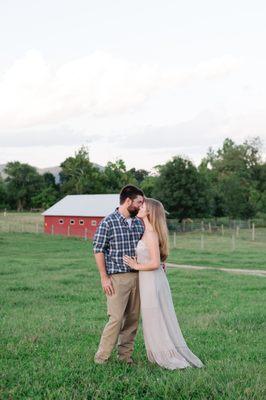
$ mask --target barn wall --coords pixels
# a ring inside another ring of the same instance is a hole
[[[100,222],[104,217],[77,217],[55,216],[45,216],[44,223],[44,233],[49,234],[61,235],[68,236],[74,236],[92,238]],[[70,221],[74,221],[73,225]],[[81,221],[84,223],[81,226]]]

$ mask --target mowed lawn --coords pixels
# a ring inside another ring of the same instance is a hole
[[[93,399],[157,399],[202,400],[241,399],[265,399],[265,325],[265,278],[253,276],[230,275],[217,271],[201,271],[169,270],[167,274],[172,291],[176,312],[184,335],[191,349],[201,358],[205,365],[204,369],[189,369],[181,371],[167,371],[147,362],[141,328],[138,332],[134,353],[135,365],[129,366],[119,363],[114,353],[108,365],[94,365],[93,360],[103,326],[107,320],[105,298],[101,290],[99,277],[93,258],[91,243],[80,239],[45,236],[45,235],[1,233],[0,238],[0,294],[1,310],[0,399],[54,399],[58,400]]]
[[[247,269],[266,269],[266,228],[258,228],[256,230],[255,241],[252,240],[252,234],[251,230],[245,229],[240,230],[238,237],[233,231],[226,229],[223,237],[220,233],[210,233],[205,232],[203,238],[200,232],[176,233],[176,243],[174,249],[174,240],[173,233],[170,237],[171,251],[168,261],[179,264],[185,264],[216,267]],[[231,238],[234,233],[234,239]],[[203,241],[203,250],[202,247],[202,239]]]

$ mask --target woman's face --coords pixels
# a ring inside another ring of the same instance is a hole
[[[144,202],[140,208],[138,213],[137,216],[138,217],[143,219],[144,218],[148,215],[148,212],[146,203],[144,200]]]

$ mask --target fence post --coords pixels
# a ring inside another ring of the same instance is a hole
[[[87,240],[87,228],[85,228],[84,233],[84,240]]]
[[[224,225],[222,224],[221,226],[222,236],[224,236]]]
[[[252,223],[252,241],[255,241],[255,223]]]
[[[212,232],[211,223],[210,221],[209,223],[209,233],[211,233]]]
[[[204,250],[204,236],[205,235],[201,234],[201,250]]]
[[[201,221],[201,231],[204,232],[204,221]]]
[[[70,225],[68,225],[67,230],[67,235],[69,238],[70,234]]]
[[[176,248],[176,232],[174,232],[174,248]]]
[[[235,251],[236,246],[235,243],[235,235],[233,232],[232,237],[232,251]]]
[[[240,229],[238,225],[236,228],[236,236],[239,237],[239,233]]]
[[[54,225],[52,225],[51,228],[51,234],[54,235]]]

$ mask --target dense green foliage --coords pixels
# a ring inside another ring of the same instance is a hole
[[[154,399],[207,400],[261,400],[265,398],[265,370],[263,361],[265,337],[263,326],[265,319],[265,278],[234,275],[213,271],[196,271],[168,270],[167,274],[172,292],[176,312],[184,335],[190,348],[202,359],[205,365],[203,369],[189,369],[182,371],[167,371],[149,363],[146,356],[141,327],[138,332],[134,353],[135,365],[129,366],[119,363],[114,353],[109,363],[103,366],[94,364],[93,359],[103,327],[107,319],[105,299],[101,289],[99,277],[92,254],[91,243],[78,239],[29,234],[6,234],[0,233],[0,293],[1,315],[0,333],[1,337],[0,356],[0,398],[18,400],[25,399],[44,400],[146,400]]]
[[[59,199],[68,194],[118,193],[123,186],[129,183],[139,185],[148,197],[155,197],[162,201],[166,209],[170,213],[169,217],[181,220],[188,218],[217,217],[226,216],[245,219],[266,214],[266,163],[262,161],[261,154],[262,145],[257,137],[238,145],[230,139],[226,139],[221,147],[216,151],[210,149],[197,168],[188,158],[178,156],[174,157],[163,165],[155,166],[153,174],[143,169],[138,170],[134,168],[127,170],[125,162],[121,159],[109,163],[103,168],[96,167],[90,160],[88,151],[84,146],[79,149],[74,156],[68,158],[61,163],[60,184],[55,184],[54,177],[50,174],[39,175],[35,168],[27,164],[22,164],[17,161],[8,163],[5,170],[7,177],[4,181],[0,178],[0,207],[20,210],[34,208],[47,208]]]

